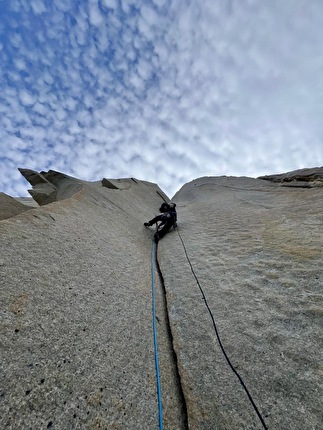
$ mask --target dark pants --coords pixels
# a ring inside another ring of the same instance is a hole
[[[157,241],[166,235],[166,234],[170,229],[173,225],[174,223],[172,219],[168,220],[170,221],[166,221],[166,223],[162,225],[161,229],[156,232],[154,236],[156,242],[156,238],[157,240]],[[150,223],[151,225],[156,223],[159,221],[164,221],[164,218],[162,213],[161,215],[157,215],[156,217],[149,221],[149,225]]]

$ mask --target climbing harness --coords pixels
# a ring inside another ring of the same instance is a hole
[[[264,429],[269,430],[252,397],[243,380],[231,362],[228,356],[222,343],[216,323],[213,315],[208,303],[204,292],[196,275],[191,262],[188,255],[184,242],[178,228],[177,227],[177,232],[182,243],[183,248],[188,262],[190,266],[192,273],[195,279],[201,293],[203,299],[208,311],[212,321],[216,336],[222,352],[229,366],[238,379],[249,399]]]
[[[155,253],[155,243],[153,239],[152,244],[152,256],[151,263],[152,295],[152,321],[153,331],[154,349],[155,367],[156,373],[157,395],[158,404],[159,422],[159,430],[163,429],[162,405],[162,396],[161,392],[160,373],[159,367],[158,350],[157,335],[156,322],[156,317],[155,294],[154,275],[155,269],[154,265]]]

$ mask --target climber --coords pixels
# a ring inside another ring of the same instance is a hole
[[[151,226],[156,223],[157,225],[157,231],[154,236],[155,243],[158,243],[159,239],[160,239],[169,231],[172,226],[175,229],[177,225],[176,222],[177,222],[176,203],[163,203],[159,210],[162,213],[149,221],[144,223],[144,226],[147,227]],[[158,225],[159,220],[160,224]]]

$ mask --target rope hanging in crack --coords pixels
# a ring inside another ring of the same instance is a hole
[[[159,423],[159,430],[163,430],[162,406],[162,396],[161,392],[160,373],[159,367],[158,348],[157,338],[156,319],[155,293],[155,288],[154,277],[155,269],[154,265],[155,255],[155,243],[153,239],[152,244],[152,258],[151,263],[152,295],[152,320],[153,332],[154,348],[155,368],[156,374],[157,396],[158,403]]]
[[[229,366],[238,379],[249,399],[264,429],[269,430],[251,395],[241,376],[239,374],[231,362],[228,356],[222,343],[214,317],[211,310],[209,306],[204,292],[196,275],[188,255],[185,245],[178,228],[177,227],[177,231],[181,241],[186,257],[191,269],[193,275],[196,281],[199,288],[208,311],[212,320],[213,325],[216,335],[219,344],[222,352]]]
[[[176,351],[174,345],[174,340],[171,328],[170,320],[168,310],[167,295],[165,283],[161,268],[158,259],[158,244],[156,244],[155,261],[157,272],[158,273],[162,289],[162,293],[164,301],[165,309],[165,316],[167,331],[171,346],[172,356],[173,363],[175,364],[175,370],[174,371],[176,375],[178,392],[182,408],[182,414],[181,414],[183,422],[183,429],[188,430],[188,418],[187,405],[182,385],[181,378],[179,371],[178,360]]]

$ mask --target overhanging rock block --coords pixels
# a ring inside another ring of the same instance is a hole
[[[33,187],[32,190],[28,190],[28,191],[35,201],[41,206],[46,205],[55,201],[63,200],[71,197],[82,188],[86,181],[82,181],[62,173],[50,169],[48,172],[42,171],[39,173],[34,170],[18,168],[20,172]]]
[[[101,185],[110,189],[119,189],[112,181],[105,178],[103,178],[101,182],[103,184]]]

